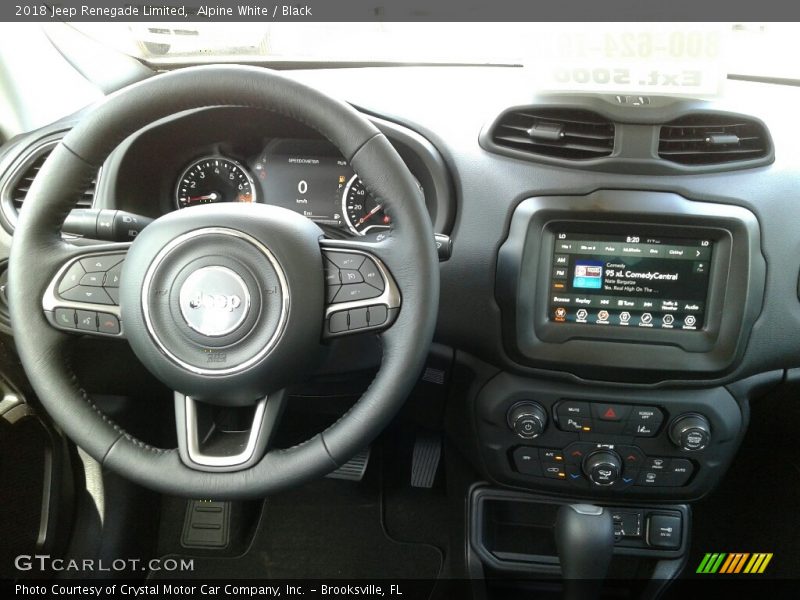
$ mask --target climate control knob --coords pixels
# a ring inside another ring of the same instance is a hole
[[[707,419],[702,415],[695,413],[687,413],[676,418],[671,425],[669,429],[669,436],[672,442],[681,449],[685,451],[698,451],[703,449],[710,443],[711,437],[711,428]]]
[[[516,435],[524,439],[532,439],[537,437],[545,430],[547,423],[547,412],[539,403],[530,401],[523,401],[513,405],[509,411],[507,417],[509,427],[513,430]]]
[[[622,471],[622,462],[619,456],[615,452],[608,450],[601,450],[588,455],[583,462],[583,470],[586,476],[594,485],[603,486],[608,486],[613,484],[620,478]]]

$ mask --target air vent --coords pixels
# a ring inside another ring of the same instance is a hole
[[[517,109],[506,113],[496,122],[491,135],[492,142],[498,146],[512,149],[532,154],[568,160],[583,160],[607,157],[613,152],[614,142],[614,124],[596,113],[579,109],[553,108],[534,108],[528,109]]]
[[[17,212],[21,209],[34,180],[52,150],[52,147],[47,147],[33,158],[23,170],[21,174],[12,185],[10,191],[10,200]],[[84,191],[78,202],[77,208],[91,208],[94,200],[97,179],[93,178],[89,188]]]
[[[686,116],[661,126],[658,153],[661,158],[684,165],[705,165],[724,164],[766,158],[770,152],[769,136],[764,126],[758,122],[746,118],[733,115],[707,114],[697,114]]]

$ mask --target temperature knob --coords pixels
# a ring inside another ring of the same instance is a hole
[[[513,405],[509,411],[507,418],[509,427],[513,430],[516,435],[524,439],[532,439],[537,437],[545,430],[547,423],[547,412],[539,403],[530,401],[524,401]]]
[[[622,470],[622,463],[620,458],[615,452],[608,450],[602,450],[591,454],[584,459],[583,466],[583,470],[588,479],[594,484],[600,486],[608,486],[614,484],[620,477]]]

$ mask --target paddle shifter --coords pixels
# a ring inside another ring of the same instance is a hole
[[[612,516],[608,509],[588,504],[562,505],[557,514],[555,530],[555,539],[564,581],[564,600],[589,600],[599,597],[602,584],[606,576],[613,552],[614,538]]]

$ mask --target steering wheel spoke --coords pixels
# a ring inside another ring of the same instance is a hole
[[[42,300],[42,306],[48,322],[55,328],[77,334],[117,338],[125,338],[119,303],[119,286],[122,268],[130,243],[71,248],[64,253],[63,263],[47,287]]]
[[[230,472],[249,468],[259,462],[266,452],[285,405],[287,392],[283,389],[272,393],[249,405],[234,407],[214,404],[198,400],[178,392],[174,393],[178,446],[180,456],[183,463],[194,470],[220,472]]]
[[[390,327],[397,317],[401,304],[401,294],[396,282],[380,255],[385,248],[379,243],[323,239],[320,243],[323,256],[326,298],[324,314],[323,339],[385,330]]]

